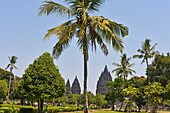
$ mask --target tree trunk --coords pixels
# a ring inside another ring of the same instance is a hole
[[[139,111],[140,113],[141,107],[138,106],[138,111],[139,109],[138,113]]]
[[[41,113],[40,108],[40,100],[38,96],[38,107],[39,113]]]
[[[147,75],[148,79],[148,86],[150,86],[150,81],[149,70],[148,63],[148,59],[146,58],[147,71],[148,71]],[[148,112],[149,100],[149,99],[148,97],[146,108],[146,112]]]
[[[7,99],[7,105],[8,103],[8,102],[10,94],[11,82],[11,73],[10,76],[9,87]],[[10,67],[10,71],[12,74],[12,71],[13,67]]]
[[[40,99],[40,109],[41,113],[43,112],[43,99]]]
[[[85,101],[84,106],[84,113],[88,113],[89,112],[88,103],[87,90],[87,43],[86,34],[86,30],[85,30],[83,42],[83,47],[84,61],[84,97]]]
[[[23,104],[24,99],[21,99],[20,104],[20,105],[24,105]]]
[[[115,108],[114,105],[114,101],[112,101],[112,110],[113,112]]]

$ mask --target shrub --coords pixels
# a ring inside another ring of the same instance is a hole
[[[4,113],[4,111],[2,110],[0,110],[0,113]]]

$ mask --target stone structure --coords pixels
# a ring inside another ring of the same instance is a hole
[[[110,73],[107,68],[107,65],[105,65],[105,69],[104,70],[101,74],[101,77],[100,75],[98,82],[97,80],[97,85],[96,94],[97,94],[101,93],[99,94],[104,95],[108,92],[108,89],[106,85],[106,81],[112,81],[112,78]]]
[[[66,95],[67,97],[70,92],[71,92],[70,83],[70,82],[68,78],[66,85]]]
[[[68,96],[71,91],[73,95],[74,94],[79,94],[80,95],[81,94],[81,90],[79,82],[77,78],[77,75],[76,78],[75,78],[71,88],[70,89],[70,85],[69,78],[66,84],[66,96]]]

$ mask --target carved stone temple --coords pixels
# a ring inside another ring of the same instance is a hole
[[[96,93],[97,94],[101,93],[99,94],[104,95],[108,92],[108,89],[106,85],[106,81],[112,81],[112,78],[110,72],[109,72],[106,64],[103,72],[102,72],[100,76],[98,82],[97,80],[97,84],[96,88],[97,86]]]
[[[77,75],[76,78],[75,78],[73,83],[71,87],[70,88],[70,83],[69,78],[66,84],[66,96],[68,96],[71,91],[73,95],[74,94],[79,94],[79,96],[81,92],[81,88],[79,82],[77,78]]]

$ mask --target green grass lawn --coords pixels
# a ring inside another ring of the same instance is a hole
[[[128,113],[126,112],[121,112],[115,111],[105,110],[101,110],[97,111],[96,109],[96,111],[90,110],[90,113]],[[82,111],[77,111],[75,112],[59,112],[62,113],[85,113]],[[170,111],[158,111],[158,113],[170,113]],[[145,112],[131,112],[134,113],[147,113]]]

